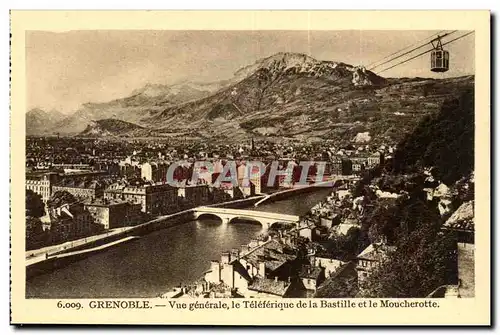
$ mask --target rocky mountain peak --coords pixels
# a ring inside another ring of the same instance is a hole
[[[240,81],[250,76],[255,73],[259,73],[272,76],[301,74],[311,77],[316,77],[334,81],[346,79],[348,83],[352,83],[355,86],[359,86],[378,85],[384,83],[386,80],[363,67],[358,67],[345,63],[332,61],[318,60],[305,54],[299,53],[280,52],[271,56],[261,59],[249,66],[242,68],[235,73],[235,82]]]

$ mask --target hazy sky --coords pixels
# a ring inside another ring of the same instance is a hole
[[[214,81],[230,78],[235,71],[260,59],[278,52],[298,52],[307,54],[319,60],[339,61],[354,65],[368,65],[410,45],[425,39],[439,31],[214,31],[92,31],[88,30],[59,33],[35,31],[26,32],[27,82],[27,108],[57,109],[64,113],[70,113],[86,102],[103,102],[126,96],[147,83],[171,84],[186,79],[194,81]],[[438,78],[474,74],[474,33],[445,46],[450,52],[450,71],[444,74],[435,74],[429,70],[429,53],[381,74],[386,77],[418,76]],[[465,33],[459,31],[443,40],[447,41]],[[415,54],[424,51],[428,47],[417,50]],[[406,59],[403,57],[390,64]],[[374,70],[382,70],[384,66]]]

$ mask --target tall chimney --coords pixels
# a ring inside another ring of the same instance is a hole
[[[263,253],[263,257],[267,259],[268,258],[270,257],[270,250],[266,248],[264,248]]]
[[[230,252],[226,251],[224,251],[223,253],[222,251],[221,258],[221,263],[224,264],[229,264],[231,261],[231,256]]]
[[[265,278],[265,262],[260,262],[258,263],[259,267],[258,273],[260,277]]]

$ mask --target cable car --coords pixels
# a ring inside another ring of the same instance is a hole
[[[431,41],[431,43],[434,49],[431,53],[431,71],[436,72],[444,72],[448,71],[449,67],[449,51],[443,50],[440,35],[437,38]]]

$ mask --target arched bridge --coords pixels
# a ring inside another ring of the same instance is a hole
[[[273,223],[280,222],[297,224],[299,220],[299,216],[294,215],[280,214],[275,213],[240,209],[236,209],[212,207],[198,207],[193,209],[193,212],[196,219],[205,214],[213,215],[219,217],[223,223],[230,223],[234,218],[258,221],[265,227],[269,228]]]

